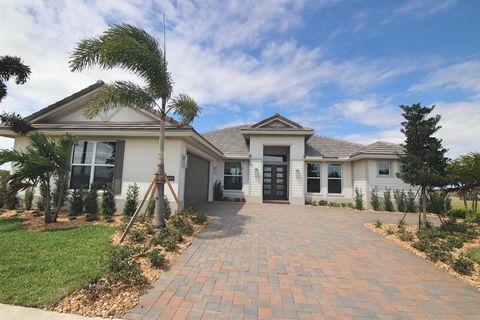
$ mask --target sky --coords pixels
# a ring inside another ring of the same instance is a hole
[[[98,36],[112,24],[129,23],[143,28],[156,37],[163,47],[163,13],[167,16],[166,31],[167,60],[175,83],[174,92],[190,94],[204,109],[193,124],[198,131],[203,132],[240,124],[257,122],[276,113],[315,129],[317,134],[367,144],[379,140],[399,143],[403,141],[400,125],[402,118],[399,106],[420,102],[425,106],[437,105],[433,112],[442,116],[438,137],[442,138],[451,158],[473,151],[480,151],[480,10],[480,1],[456,0],[406,0],[402,1],[318,0],[314,1],[266,0],[218,1],[92,0],[46,1],[0,0],[2,28],[0,32],[0,55],[19,55],[33,72],[24,86],[8,81],[8,96],[0,104],[0,111],[16,112],[26,116],[71,94],[101,79],[107,82],[117,80],[139,80],[120,69],[106,71],[94,68],[80,72],[71,72],[68,67],[69,56],[79,40]],[[11,148],[14,140],[0,137],[0,148]]]

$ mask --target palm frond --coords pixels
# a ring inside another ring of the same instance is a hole
[[[180,94],[171,100],[169,104],[169,108],[173,110],[175,115],[179,116],[181,123],[186,125],[191,123],[194,119],[201,111],[201,107],[196,103],[194,99],[184,94]]]
[[[102,89],[88,104],[84,111],[85,117],[91,119],[95,117],[99,114],[106,111],[120,107],[129,107],[141,109],[147,109],[152,107],[155,105],[155,101],[148,93],[145,89],[130,81],[117,81],[113,83],[105,85]]]
[[[100,56],[100,52],[103,44],[102,40],[91,38],[89,39],[85,39],[80,41],[77,45],[70,57],[69,66],[71,71],[81,71],[85,69],[93,66],[99,62]]]

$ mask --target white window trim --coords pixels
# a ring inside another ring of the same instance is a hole
[[[322,176],[321,172],[322,168],[322,164],[318,162],[307,162],[306,165],[307,165],[306,172],[307,173],[306,180],[306,190],[308,194],[321,194],[322,189],[321,182],[321,176]],[[319,185],[320,187],[318,192],[309,192],[308,189],[308,180],[311,179],[315,179],[319,180]],[[318,164],[319,166],[319,176],[317,177],[309,177],[308,174],[308,165],[310,164]]]
[[[241,161],[227,161],[224,163],[224,167],[226,163],[238,163],[240,166],[240,174],[235,175],[233,174],[225,174],[225,168],[224,171],[223,175],[224,179],[224,191],[232,191],[236,192],[244,190],[243,189],[243,166]],[[239,189],[227,189],[225,186],[225,177],[240,177],[241,179],[241,188]]]
[[[376,165],[377,163],[377,167],[376,174],[377,172],[377,177],[382,178],[388,178],[393,176],[393,169],[392,162],[389,160],[377,160]],[[380,162],[384,162],[388,163],[389,167],[389,174],[380,174]]]
[[[93,143],[92,162],[93,163],[88,164],[74,163],[74,156],[75,148],[72,148],[72,152],[71,157],[72,160],[70,166],[69,186],[69,190],[74,190],[70,188],[73,169],[74,166],[80,166],[91,167],[88,190],[93,185],[95,173],[95,167],[111,167],[115,168],[115,164],[97,164],[95,163],[96,159],[97,147],[98,142],[104,143],[107,142],[116,143],[116,141],[104,140],[78,140],[79,142],[82,141],[91,142]],[[115,161],[116,163],[116,159],[115,157]],[[116,158],[116,153],[115,156]]]
[[[327,168],[327,195],[330,196],[342,196],[343,194],[343,185],[344,187],[343,180],[343,164],[339,163],[328,163]],[[340,180],[341,185],[341,189],[340,193],[330,193],[328,189],[328,180],[331,180]],[[340,178],[333,177],[329,177],[328,172],[328,166],[330,165],[339,165],[340,167]]]

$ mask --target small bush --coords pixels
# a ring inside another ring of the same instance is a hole
[[[134,249],[130,247],[126,246],[121,246],[113,249],[108,266],[109,274],[112,282],[119,282],[127,284],[138,285],[144,285],[147,283],[147,279],[143,275],[141,270],[140,265],[133,257]]]
[[[380,197],[379,199],[378,193],[378,189],[376,186],[372,189],[371,194],[371,205],[373,209],[373,210],[377,211],[381,210]]]
[[[158,248],[154,248],[153,250],[148,253],[148,258],[150,262],[152,265],[153,266],[157,268],[164,268],[166,267],[168,263],[166,257],[165,259],[165,255],[161,254],[161,252]]]
[[[404,191],[402,190],[395,190],[394,193],[394,197],[397,207],[397,211],[401,212],[405,212],[407,211],[407,207],[406,203],[407,201],[407,197]]]
[[[409,242],[414,240],[414,236],[413,233],[404,229],[400,229],[398,233],[398,237],[403,241]]]
[[[464,275],[471,275],[471,274],[474,269],[474,262],[463,255],[460,255],[458,258],[453,261],[452,268],[458,273]]]
[[[86,214],[85,219],[85,220],[89,222],[96,221],[98,220],[98,218],[96,214]]]
[[[101,208],[101,213],[106,216],[113,215],[116,211],[115,195],[114,194],[112,188],[112,186],[108,185],[110,186],[106,186],[104,190],[102,195]]]
[[[213,195],[214,201],[222,201],[224,197],[223,196],[223,190],[221,181],[217,180],[216,180],[213,187]]]
[[[84,206],[85,210],[85,212],[92,214],[97,214],[98,212],[98,193],[96,188],[92,187],[91,187],[89,191],[86,193]]]
[[[447,214],[450,219],[464,219],[466,218],[466,214],[465,210],[461,209],[450,209]]]
[[[172,210],[171,211],[170,203],[167,197],[165,195],[164,197],[164,203],[165,215],[165,219],[170,219]]]
[[[427,258],[434,262],[441,261],[445,263],[448,263],[452,258],[451,253],[442,246],[436,245],[437,244],[433,244],[427,249],[426,254]]]
[[[409,190],[406,200],[406,211],[412,213],[418,212],[417,211],[417,205],[415,199],[415,192],[414,194],[412,190]]]
[[[196,211],[194,216],[193,217],[193,221],[198,224],[202,224],[206,222],[208,218],[208,215],[206,211]]]
[[[144,241],[146,239],[146,235],[144,231],[136,229],[135,229],[131,231],[131,238],[133,241],[138,243]]]
[[[387,229],[386,230],[387,235],[393,235],[394,234],[394,230],[390,227]]]
[[[355,209],[360,210],[364,210],[363,197],[362,190],[358,188],[355,188]]]
[[[466,253],[466,256],[470,259],[478,264],[480,264],[480,247],[475,247],[468,249]]]
[[[405,221],[401,219],[400,219],[397,225],[398,228],[400,229],[404,229],[406,225]]]
[[[348,207],[347,206],[347,204],[343,202],[341,204],[342,208]]]
[[[183,216],[177,214],[171,219],[173,227],[177,230],[183,235],[192,235],[193,233],[193,228]]]
[[[384,193],[384,207],[385,211],[389,211],[390,212],[394,211],[394,207],[391,196],[391,190],[387,188],[386,187],[386,191]]]
[[[438,238],[443,239],[445,239],[447,235],[445,232],[435,227],[432,227],[428,228],[424,228],[417,231],[417,237],[421,240],[425,239],[426,240],[433,240]]]
[[[32,208],[33,200],[35,192],[35,188],[34,187],[30,187],[25,190],[24,203],[25,201],[25,209],[27,210],[31,210]]]
[[[412,244],[412,247],[418,250],[423,252],[427,251],[430,247],[431,243],[429,240],[423,239],[418,241],[417,241]]]
[[[457,248],[462,248],[464,243],[463,239],[461,237],[451,236],[453,235],[448,235],[446,238],[446,244],[450,249]]]
[[[126,200],[126,202],[124,208],[123,213],[128,216],[132,216],[135,212],[138,206],[139,196],[139,188],[138,186],[135,182],[133,185],[129,185],[127,189]]]
[[[83,213],[84,205],[84,201],[85,193],[84,189],[79,188],[81,189],[74,189],[71,194],[70,200],[71,204],[70,214],[75,216],[80,214]]]
[[[353,209],[355,208],[353,207],[355,207],[353,203],[349,202],[348,204],[347,202],[347,207]]]
[[[380,228],[384,225],[383,224],[378,218],[375,223],[375,228]]]
[[[12,210],[14,210],[18,208],[20,203],[20,200],[18,196],[17,192],[7,191],[7,195],[5,196],[4,205],[7,209]]]
[[[439,214],[444,214],[448,212],[451,208],[451,200],[446,192],[431,192],[428,194],[427,201],[427,211],[432,213]]]
[[[180,233],[178,231],[169,229],[168,228],[164,228],[159,231],[158,235],[151,240],[151,244],[154,245],[160,245],[166,249],[164,250],[171,251],[175,251],[177,242],[178,242],[182,241],[182,237]]]

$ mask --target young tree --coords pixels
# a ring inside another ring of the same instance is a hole
[[[30,67],[23,64],[21,58],[13,56],[6,55],[4,56],[0,56],[0,102],[7,94],[7,88],[5,82],[7,82],[11,77],[15,77],[16,84],[24,84],[27,80],[31,72]]]
[[[413,186],[421,186],[421,201],[422,211],[419,215],[419,227],[424,227],[426,224],[426,211],[427,191],[429,187],[437,186],[445,184],[445,171],[447,163],[447,159],[444,154],[448,151],[442,145],[442,140],[433,135],[441,128],[438,124],[440,120],[440,115],[430,117],[430,113],[434,110],[435,106],[430,107],[423,107],[418,103],[411,106],[401,105],[400,107],[403,111],[402,116],[406,119],[402,124],[401,132],[405,135],[405,142],[401,145],[404,149],[404,154],[399,154],[399,160],[403,166],[403,170],[399,173],[399,177],[405,182]]]
[[[471,153],[461,156],[448,165],[448,172],[450,181],[455,187],[459,194],[463,196],[464,200],[465,212],[468,212],[468,208],[466,199],[468,195],[472,199],[471,214],[477,214],[478,200],[477,195],[480,191],[480,153],[476,153]]]
[[[123,213],[128,216],[132,216],[135,212],[137,210],[139,199],[139,188],[138,186],[135,182],[133,185],[129,185],[127,191],[126,198],[126,202],[124,208]]]
[[[29,145],[23,150],[0,150],[0,165],[8,162],[12,162],[15,169],[13,174],[8,177],[9,186],[13,192],[20,190],[24,190],[29,187],[40,185],[41,189],[45,190],[45,200],[44,204],[45,216],[45,223],[55,222],[58,215],[59,206],[58,202],[56,212],[51,213],[51,180],[56,177],[68,178],[69,167],[69,158],[72,146],[75,142],[75,138],[68,134],[55,139],[46,137],[43,133],[36,131],[28,135]],[[61,193],[59,199],[64,198]]]
[[[141,86],[129,81],[118,81],[105,85],[98,95],[91,100],[85,110],[85,116],[92,119],[99,114],[113,108],[126,107],[154,110],[160,115],[159,146],[159,153],[156,174],[156,189],[157,193],[154,220],[155,226],[165,227],[164,187],[165,181],[164,155],[165,143],[165,122],[171,112],[179,117],[183,125],[189,125],[201,110],[195,101],[187,95],[179,94],[176,98],[172,98],[172,80],[167,68],[167,64],[165,54],[160,48],[156,39],[144,30],[134,26],[124,24],[113,26],[105,31],[100,37],[82,40],[77,45],[70,59],[70,67],[72,71],[80,71],[96,65],[103,69],[122,68],[135,74],[145,81],[146,86]]]

